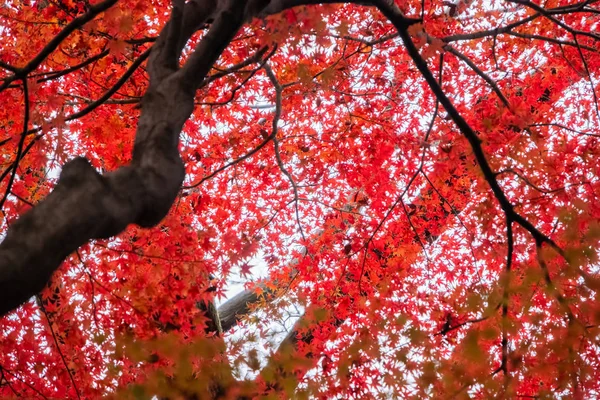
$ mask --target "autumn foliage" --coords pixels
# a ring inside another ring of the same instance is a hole
[[[0,245],[0,289],[12,293],[26,287],[30,277],[45,286],[4,307],[0,327],[0,396],[50,399],[143,398],[194,399],[227,398],[576,398],[595,398],[600,391],[600,288],[598,256],[600,197],[600,8],[597,0],[461,0],[351,1],[320,5],[310,0],[195,0],[183,1],[103,0],[8,0],[0,5],[0,231],[7,240]],[[147,166],[142,150],[154,156],[175,143],[170,139],[139,139],[162,130],[174,132],[186,174],[182,184],[169,211],[157,225],[144,181],[163,171],[125,168]],[[97,206],[113,211],[107,223],[99,211],[47,242],[45,235],[64,215]],[[110,199],[87,193],[90,201],[61,200],[93,181],[112,190]],[[134,192],[114,190],[114,171],[135,171]],[[49,281],[38,267],[53,260],[58,269]],[[131,219],[122,219],[122,201],[131,203]],[[81,156],[100,174],[81,175],[86,165]],[[171,122],[181,109],[181,122]],[[70,241],[77,251],[60,245]]]

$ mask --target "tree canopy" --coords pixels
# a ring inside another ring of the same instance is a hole
[[[172,0],[6,0],[0,7],[0,234],[0,397],[91,399],[102,398],[216,399],[221,398],[590,398],[600,395],[599,165],[600,10],[597,0],[355,0]],[[244,282],[243,292],[226,297],[234,283]]]

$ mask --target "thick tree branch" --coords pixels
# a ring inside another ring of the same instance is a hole
[[[77,158],[66,164],[53,192],[9,227],[6,237],[0,246],[0,315],[4,315],[40,291],[53,273],[67,256],[89,240],[95,238],[105,238],[118,234],[131,222],[146,228],[155,225],[165,216],[179,191],[185,172],[178,151],[178,138],[183,125],[193,110],[195,89],[202,81],[226,45],[237,31],[242,21],[227,19],[234,15],[242,15],[241,6],[230,1],[218,20],[179,73],[172,71],[172,65],[164,65],[161,61],[169,58],[179,43],[175,43],[166,27],[161,33],[158,44],[153,50],[149,68],[151,84],[143,100],[131,164],[101,176],[84,158]],[[111,0],[91,8],[96,13],[102,11],[101,6],[108,8],[116,0]],[[27,74],[45,58],[40,55],[28,65]],[[76,20],[81,24],[92,18],[91,12]],[[190,81],[198,83],[190,88]],[[61,39],[68,33],[61,33]]]
[[[221,326],[224,333],[231,329],[245,316],[249,315],[262,298],[270,298],[271,294],[266,285],[260,283],[257,285],[263,292],[261,295],[256,289],[251,289],[245,290],[224,303],[218,309],[219,316],[221,321]]]
[[[222,8],[217,11],[217,15],[215,21],[204,38],[197,46],[194,52],[180,71],[181,79],[188,86],[187,91],[191,90],[195,91],[202,83],[206,75],[218,57],[233,38],[243,23],[243,4],[240,4],[234,0],[227,0]]]

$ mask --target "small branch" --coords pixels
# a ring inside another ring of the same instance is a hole
[[[574,29],[565,23],[564,23],[552,15],[555,14],[559,14],[563,12],[553,12],[553,10],[548,10],[528,0],[506,0],[510,2],[522,5],[535,11],[546,18],[570,33],[574,36],[579,35],[589,37],[595,40],[600,40],[600,35],[593,33]]]
[[[318,37],[328,37],[343,40],[351,41],[360,43],[371,47],[385,42],[398,37],[398,33],[394,33],[385,35],[377,39],[369,40],[352,36],[346,35],[342,36],[333,34],[322,35],[317,33],[308,33],[307,35]]]
[[[470,319],[458,324],[451,326],[443,327],[443,329],[432,336],[446,335],[447,333],[460,328],[466,325],[482,322],[492,317],[496,311],[501,307],[499,303],[498,306],[494,308],[492,313],[483,316],[479,318]]]
[[[563,188],[554,189],[550,190],[543,189],[539,187],[534,184],[527,178],[518,172],[512,169],[505,169],[495,173],[496,176],[500,176],[501,174],[510,173],[515,175],[522,180],[529,186],[535,190],[541,193],[548,194],[559,191],[564,190],[564,186]]]
[[[95,299],[95,283],[93,278],[87,267],[84,262],[79,249],[75,252],[82,267],[83,272],[86,274],[90,282],[91,290],[90,296],[92,308],[93,318],[96,329],[100,327],[97,315],[97,309]]]
[[[211,179],[219,173],[227,169],[232,166],[237,164],[249,158],[255,154],[263,148],[267,144],[274,138],[272,132],[267,138],[263,140],[260,144],[247,153],[215,170],[208,175],[204,176],[200,181],[194,184],[187,186],[182,186],[183,190],[187,189],[191,189],[199,186],[206,181]]]
[[[540,35],[519,33],[519,32],[510,31],[505,34],[512,36],[526,39],[530,39],[543,41],[559,45],[563,45],[568,46],[577,47],[577,43],[565,40],[558,39],[550,37]],[[596,53],[600,52],[600,50],[589,46],[580,45],[581,48]]]
[[[242,81],[231,90],[228,99],[218,102],[198,102],[197,104],[201,105],[218,106],[227,104],[234,100],[237,93],[260,69],[262,69],[267,60],[275,53],[277,47],[275,46],[271,52],[266,57],[260,61],[258,66],[249,71],[245,71],[247,74]],[[210,76],[202,82],[199,88],[201,88],[207,85],[217,79],[242,68],[246,65],[250,65],[252,57],[243,62],[233,66],[225,70],[216,73]],[[255,56],[262,52],[263,49],[266,50],[266,46],[258,52]]]
[[[462,227],[468,235],[472,237],[473,234],[468,228],[460,216],[460,211],[447,199],[443,196],[433,183],[429,177],[426,173],[422,172],[422,174],[427,182],[431,186],[434,191],[442,200],[445,203],[450,207],[452,213],[457,219]],[[475,250],[473,248],[473,244],[469,241],[469,247],[475,266],[477,262],[477,258],[475,254]],[[476,272],[480,280],[481,276],[478,270],[476,268]]]
[[[537,13],[518,21],[505,26],[483,31],[474,32],[472,33],[458,34],[445,37],[440,39],[444,42],[448,43],[456,41],[462,41],[485,38],[486,37],[491,36],[495,37],[500,34],[507,33],[515,28],[519,26],[524,25],[536,19],[542,15]]]
[[[8,64],[1,61],[0,62],[0,67],[5,69],[14,73],[16,73],[20,70],[18,69],[20,68],[14,67]]]
[[[578,53],[580,57],[590,84],[590,88],[593,96],[595,107],[597,119],[597,123],[600,123],[600,111],[599,107],[598,100],[594,83],[588,64],[583,53],[582,48],[580,45],[576,35],[573,32],[573,39],[577,46]]]
[[[381,228],[398,204],[402,202],[404,207],[404,204],[402,200],[403,196],[407,193],[410,187],[419,174],[419,173],[423,173],[423,168],[426,148],[424,148],[421,157],[419,166],[409,181],[405,188],[396,199],[370,236],[363,248],[365,250],[362,263],[359,281],[359,290],[362,283],[362,277],[364,273],[366,262],[366,258],[369,246],[372,242],[376,234]],[[439,101],[436,97],[436,103],[434,111],[429,123],[423,142],[426,143],[431,133],[435,123],[435,121],[439,113]],[[440,85],[443,83],[443,71],[444,59],[443,54],[440,56],[439,75],[438,80]]]
[[[277,126],[279,122],[281,114],[281,97],[275,106],[275,114],[271,132],[259,145],[247,153],[217,169],[208,175],[203,177],[199,182],[188,186],[183,186],[182,189],[189,189],[194,188],[211,179],[219,173],[247,159],[255,154],[277,136]],[[275,50],[275,48],[260,64],[258,68],[262,67],[267,62],[265,61],[274,54]],[[255,56],[259,54],[265,54],[262,48]],[[265,52],[266,48],[264,48]]]
[[[359,292],[361,290],[362,278],[364,274],[365,270],[367,253],[370,245],[378,231],[379,231],[385,222],[390,216],[394,210],[402,201],[403,196],[407,193],[416,178],[422,170],[422,163],[418,169],[413,175],[404,189],[397,197],[385,214],[369,237],[364,246],[363,245],[364,252],[360,275],[358,283]]]
[[[21,134],[17,148],[17,151],[14,163],[12,165],[12,172],[7,185],[4,195],[0,201],[0,210],[2,210],[4,204],[8,196],[11,191],[18,168],[19,163],[23,150],[24,143],[27,136],[28,127],[29,123],[30,105],[29,100],[29,94],[27,82],[27,77],[22,80],[23,85],[24,107],[23,129]]]
[[[273,55],[277,47],[276,45],[269,54],[262,60],[263,55],[265,54],[268,49],[268,46],[265,46],[260,49],[253,55],[245,60],[239,63],[235,64],[230,67],[223,69],[219,69],[216,67],[212,68],[219,71],[207,77],[201,85],[202,88],[207,85],[211,82],[225,76],[238,71],[245,67],[255,63],[260,63],[261,66],[267,60]]]
[[[31,77],[36,76],[43,76],[45,77],[37,79],[37,83],[41,83],[46,81],[53,80],[70,73],[83,68],[88,65],[103,58],[111,52],[108,50],[106,50],[94,56],[93,56],[82,62],[78,64],[68,68],[62,70],[56,71],[43,72],[35,75],[30,75]]]
[[[55,345],[58,352],[67,371],[71,381],[73,388],[76,392],[77,398],[81,400],[79,390],[75,382],[74,377],[71,370],[68,366],[66,359],[62,351],[55,331],[52,325],[52,322],[44,306],[40,295],[36,296],[38,305],[43,314],[44,315],[51,333]]]
[[[510,110],[512,109],[508,101],[498,86],[496,82],[492,79],[475,64],[471,59],[449,45],[443,47],[449,52],[457,57],[467,64],[472,70],[486,82],[496,94],[505,106]]]
[[[557,123],[535,123],[537,124],[532,124],[528,126],[531,127],[535,127],[550,126],[555,127],[575,133],[575,134],[588,136],[595,137],[600,137],[600,135],[598,134],[594,134],[586,132],[582,132],[568,127],[564,125]]]
[[[103,104],[124,85],[137,69],[146,59],[151,54],[151,49],[148,49],[138,57],[116,83],[98,99],[94,101],[85,108],[66,117],[64,121],[71,121],[82,117],[88,114],[98,107]]]
[[[281,157],[277,136],[276,133],[273,137],[274,150],[277,164],[282,173],[288,178],[292,186],[294,195],[295,211],[296,218],[302,239],[306,240],[300,220],[299,209],[299,204],[298,197],[299,199],[298,188],[293,177],[285,167]],[[275,89],[276,93],[276,114],[281,115],[282,101],[282,93],[283,89],[269,65],[267,63],[264,67],[268,77]],[[276,132],[276,128],[275,124],[272,130]]]
[[[4,386],[6,384],[10,389],[16,397],[21,397],[19,393],[15,390],[12,384],[8,379],[5,374],[2,366],[0,364],[0,387]]]
[[[82,27],[88,22],[92,20],[100,13],[107,10],[117,2],[117,0],[106,0],[90,7],[89,8],[88,12],[74,19],[53,38],[26,66],[15,71],[14,74],[6,78],[0,87],[0,91],[4,90],[7,87],[15,80],[25,78],[31,72],[37,68],[72,32]]]
[[[88,105],[96,101],[93,99],[78,95],[65,93],[60,93],[59,91],[59,95],[76,99],[81,101],[77,101],[71,100],[69,101],[65,101],[65,104],[71,106],[76,106],[84,104]],[[137,104],[141,102],[141,96],[136,98],[112,99],[105,100],[102,104],[105,105],[114,105]]]
[[[2,373],[6,373],[10,375],[26,386],[42,398],[46,400],[51,400],[36,388],[36,387],[22,379],[22,378],[9,370],[3,367],[1,367]]]
[[[20,201],[32,207],[35,205],[31,202],[18,195],[11,191],[10,194],[14,196]]]

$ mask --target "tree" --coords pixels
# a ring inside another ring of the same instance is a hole
[[[463,1],[173,0],[172,5],[134,0],[13,0],[0,7],[1,127],[3,240],[0,246],[0,309],[1,313],[0,392],[3,397],[48,398],[259,398],[266,397],[373,398],[440,397],[515,398],[588,398],[598,395],[600,312],[597,249],[600,236],[598,96],[600,10],[594,1]],[[289,317],[290,306],[303,311],[284,339],[261,353],[273,321]],[[244,291],[216,307],[233,276],[250,277]],[[267,265],[269,277],[259,280],[252,275],[257,258]]]

